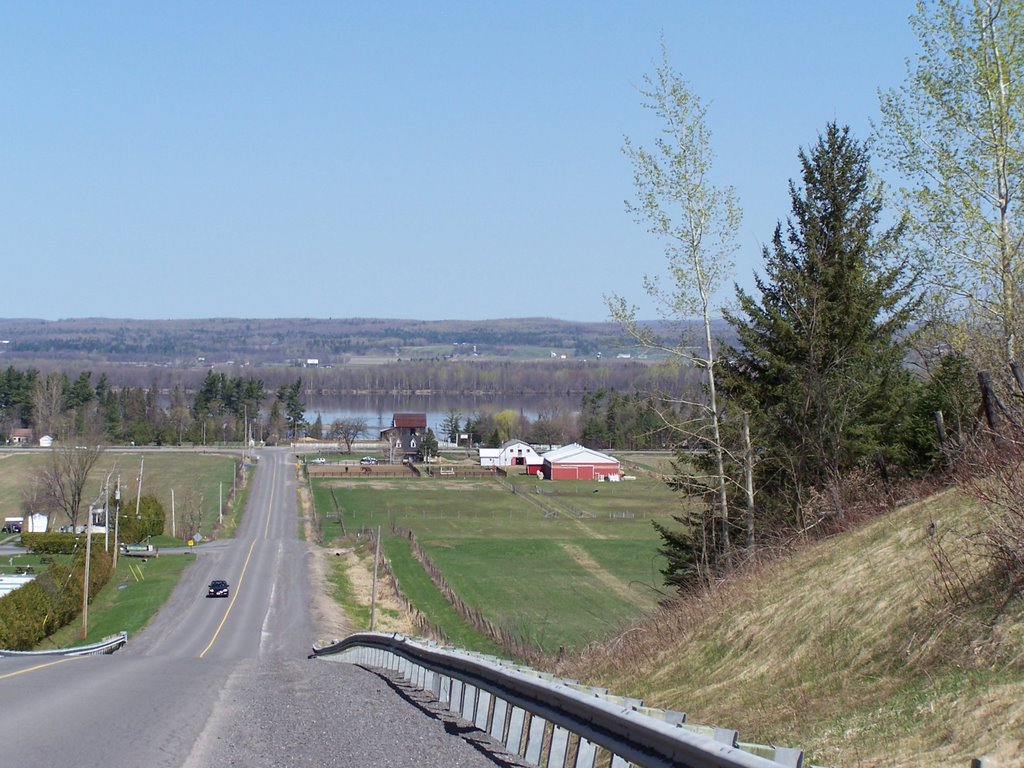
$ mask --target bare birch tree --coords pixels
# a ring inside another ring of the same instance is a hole
[[[634,167],[635,199],[626,203],[629,212],[664,244],[668,280],[645,274],[642,285],[662,318],[680,331],[678,338],[666,340],[655,336],[636,316],[636,308],[617,295],[607,300],[612,315],[640,345],[660,350],[703,371],[706,399],[686,404],[697,408],[702,417],[695,433],[714,455],[715,476],[709,479],[715,490],[720,548],[729,557],[729,520],[726,469],[715,375],[716,358],[711,322],[717,308],[715,302],[723,281],[732,274],[732,257],[737,248],[735,234],[743,217],[732,187],[715,185],[710,178],[714,157],[707,121],[707,107],[680,75],[671,68],[664,42],[661,62],[652,75],[645,75],[641,92],[644,107],[660,118],[662,133],[647,150],[626,137],[624,151]],[[702,337],[696,345],[687,342],[687,331],[696,317],[702,328]]]

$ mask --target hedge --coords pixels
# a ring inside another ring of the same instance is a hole
[[[85,534],[53,532],[45,533],[23,533],[21,539],[23,545],[30,551],[36,554],[74,554],[79,550],[84,552],[85,546]],[[94,552],[97,546],[103,547],[104,534],[94,534],[91,535]]]
[[[34,580],[0,598],[0,648],[12,650],[29,650],[53,632],[71,622],[79,614],[82,603],[82,578],[85,559],[83,553],[71,567],[56,562]],[[95,596],[112,576],[112,559],[100,548],[94,548],[90,565],[90,597]]]

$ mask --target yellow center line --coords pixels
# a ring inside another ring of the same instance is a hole
[[[271,483],[271,487],[269,496],[264,534],[265,539],[269,538],[269,527],[271,518],[271,514],[278,471],[278,463],[274,461]]]
[[[224,625],[237,598],[256,542],[254,539],[246,558],[233,595],[226,611],[214,634],[206,648],[199,654],[199,658],[203,658],[207,652],[211,649]]]
[[[30,672],[66,662],[79,657],[62,657],[62,658],[13,672],[8,673],[0,676],[0,680],[6,679]]]
[[[234,588],[234,593],[221,621],[205,649],[199,655],[200,659],[204,657],[214,644],[223,628],[240,592],[243,580],[257,540],[253,540],[243,565],[242,571]],[[269,529],[278,469],[277,463],[275,461],[272,476],[270,494],[268,503],[264,533],[264,539],[269,538]]]

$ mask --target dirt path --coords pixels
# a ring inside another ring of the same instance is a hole
[[[610,573],[598,563],[583,549],[579,546],[567,543],[560,544],[565,552],[571,556],[578,564],[594,576],[604,585],[627,601],[633,601],[637,598],[627,583]]]

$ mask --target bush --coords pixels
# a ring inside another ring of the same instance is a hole
[[[75,554],[78,550],[85,551],[85,534],[51,532],[49,533],[27,533],[22,535],[22,543],[30,551],[36,554]],[[97,547],[103,548],[103,534],[93,533],[93,550]]]
[[[0,648],[12,650],[29,650],[48,635],[69,623],[77,616],[82,604],[82,580],[85,560],[84,548],[71,567],[56,562],[31,582],[0,598]],[[94,546],[90,566],[90,596],[94,596],[109,580],[112,574],[112,559],[99,547]],[[58,535],[74,538],[71,534]],[[32,534],[42,536],[49,534]]]

